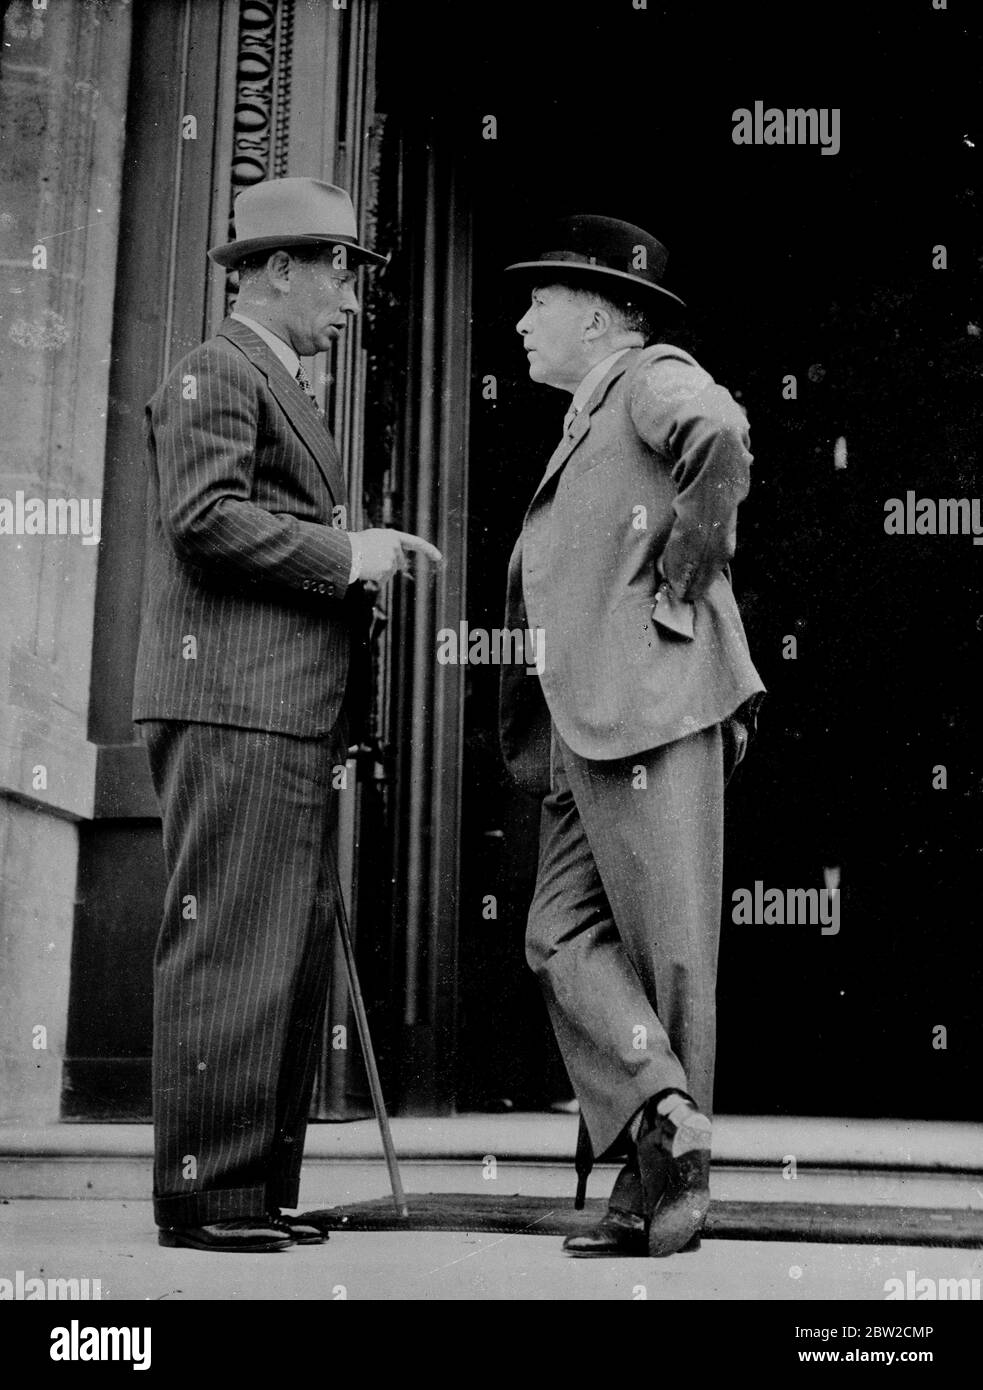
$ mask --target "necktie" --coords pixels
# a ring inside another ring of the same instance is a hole
[[[564,436],[567,436],[571,431],[575,421],[580,412],[580,407],[572,406],[568,410],[564,418]]]
[[[302,366],[303,365],[299,365],[296,374],[296,380],[317,412],[319,416],[323,416],[323,412],[312,389],[311,384]]]

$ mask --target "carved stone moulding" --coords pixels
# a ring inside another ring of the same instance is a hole
[[[293,0],[245,0],[240,7],[233,120],[233,145],[230,168],[229,238],[234,236],[234,200],[243,189],[267,178],[284,176],[287,171],[291,53],[293,34]],[[235,295],[238,276],[230,273],[227,280],[229,295]]]
[[[237,191],[256,182],[285,172],[289,113],[290,52],[293,30],[293,0],[247,0],[240,9],[231,169],[233,201]]]

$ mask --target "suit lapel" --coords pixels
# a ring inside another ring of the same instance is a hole
[[[224,322],[218,332],[233,343],[266,378],[271,392],[299,437],[314,459],[336,504],[344,504],[347,494],[347,488],[334,440],[326,426],[304,391],[280,360],[248,326],[230,318]]]
[[[612,386],[627,369],[632,359],[631,351],[623,354],[602,379],[549,460],[546,470],[533,498],[534,503],[543,490],[564,466],[571,455],[589,432],[591,424],[591,416],[600,408]]]

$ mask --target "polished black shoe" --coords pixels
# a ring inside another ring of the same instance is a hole
[[[562,1248],[565,1253],[582,1258],[596,1257],[645,1256],[648,1252],[646,1225],[644,1218],[626,1213],[609,1210],[597,1224],[564,1240]]]
[[[206,1251],[252,1253],[272,1253],[291,1248],[297,1241],[282,1226],[273,1224],[272,1217],[250,1217],[225,1220],[199,1226],[161,1228],[158,1233],[158,1243],[164,1247],[194,1249]]]
[[[298,1244],[325,1244],[329,1238],[328,1230],[317,1223],[317,1221],[304,1215],[294,1216],[281,1212],[271,1213],[270,1220],[272,1225],[286,1233]]]
[[[682,1251],[702,1229],[710,1204],[709,1178],[712,1123],[689,1101],[680,1096],[668,1114],[661,1114],[651,1105],[646,1107],[637,1143],[637,1156],[648,1222],[648,1254],[653,1257],[663,1257]]]

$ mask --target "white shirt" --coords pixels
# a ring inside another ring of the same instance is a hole
[[[292,378],[296,379],[301,359],[289,344],[266,327],[250,317],[235,311],[229,316],[245,325],[260,337],[284,366]],[[353,534],[348,532],[352,551],[352,559],[349,580],[349,585],[357,579],[361,571],[361,551]]]
[[[596,388],[615,362],[632,348],[623,348],[610,354],[595,365],[585,376],[574,391],[571,403],[564,420],[564,434],[568,430],[576,417],[587,403]]]

